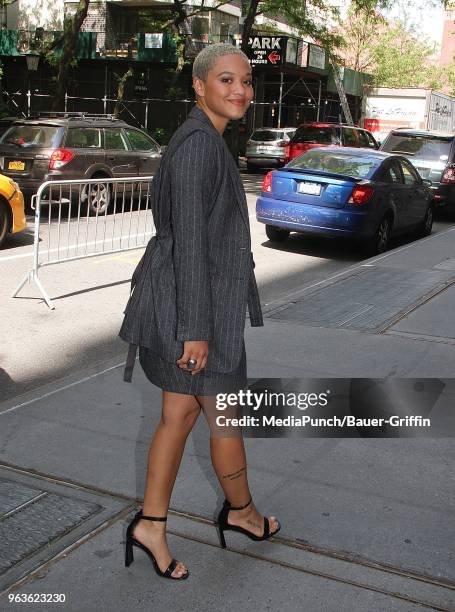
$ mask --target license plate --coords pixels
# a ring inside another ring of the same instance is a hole
[[[298,192],[301,193],[312,195],[320,195],[321,191],[321,185],[317,183],[307,182],[303,182],[303,181],[298,183]]]
[[[10,161],[8,164],[8,170],[16,170],[23,171],[25,168],[25,162],[21,161]]]

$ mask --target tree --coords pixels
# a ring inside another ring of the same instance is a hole
[[[63,106],[65,97],[70,70],[74,63],[74,58],[76,50],[79,32],[88,12],[90,0],[79,0],[75,14],[71,17],[65,18],[63,35],[48,48],[47,53],[48,60],[52,63],[57,63],[58,69],[57,83],[52,105],[52,110],[57,110]],[[63,47],[61,55],[58,59],[52,58],[52,54],[57,45],[61,40],[63,43]]]
[[[375,85],[390,87],[410,87],[414,86],[433,87],[441,87],[439,68],[431,64],[430,60],[433,50],[427,43],[421,42],[415,38],[399,23],[395,23],[389,28],[384,30],[371,45],[371,53],[374,66],[373,71]]]

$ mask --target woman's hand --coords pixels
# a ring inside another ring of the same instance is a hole
[[[208,355],[208,341],[184,341],[184,349],[183,354],[180,359],[176,362],[179,367],[188,371],[193,375],[198,373],[206,366]],[[191,359],[196,360],[196,366],[189,370],[186,363]]]

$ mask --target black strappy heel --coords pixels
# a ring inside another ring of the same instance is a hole
[[[127,568],[134,561],[133,550],[133,546],[137,546],[146,552],[153,562],[154,568],[157,574],[162,577],[174,580],[182,580],[188,578],[189,574],[187,569],[185,574],[178,577],[171,576],[177,565],[178,561],[173,558],[167,569],[163,572],[161,571],[155,558],[151,551],[133,536],[133,530],[137,523],[142,519],[154,521],[167,521],[167,517],[155,517],[143,515],[142,510],[139,510],[127,528],[126,536],[125,565]]]
[[[228,500],[225,500],[218,517],[218,527],[221,547],[226,549],[226,543],[224,535],[224,531],[230,530],[232,531],[236,531],[245,535],[255,541],[261,541],[266,540],[277,534],[281,530],[281,526],[278,522],[278,527],[274,532],[270,532],[269,520],[264,515],[264,531],[262,536],[258,536],[248,530],[236,525],[232,525],[228,523],[228,514],[230,510],[241,510],[247,507],[252,501],[251,497],[246,505],[238,507],[233,507]]]

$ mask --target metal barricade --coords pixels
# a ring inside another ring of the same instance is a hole
[[[32,199],[32,207],[35,211],[33,266],[11,296],[15,297],[26,283],[34,282],[43,296],[46,303],[51,310],[55,308],[38,277],[39,269],[45,266],[91,257],[136,249],[144,247],[155,233],[151,208],[151,176],[112,179],[107,177],[79,180],[48,181],[42,184]]]

